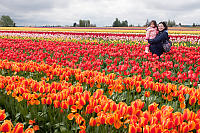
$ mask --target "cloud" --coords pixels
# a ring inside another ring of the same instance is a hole
[[[160,21],[171,19],[176,21],[177,23],[181,22],[183,24],[192,24],[193,22],[198,23],[200,22],[200,16],[199,14],[200,10],[199,6],[200,2],[199,0],[170,0],[166,1],[150,0],[97,0],[72,0],[74,1],[66,0],[36,0],[32,1],[22,0],[5,0],[0,2],[0,15],[8,15],[19,25],[44,25],[48,24],[53,25],[73,25],[74,22],[77,22],[81,19],[89,19],[94,25],[101,26],[112,25],[113,21],[118,17],[121,21],[128,20],[129,24],[133,24],[135,25],[139,24],[141,25],[145,24],[146,20],[149,19],[149,20],[154,19]]]
[[[172,12],[176,11],[185,13],[185,12],[189,11],[193,11],[199,9],[200,1],[198,0],[170,0],[158,2],[157,0],[152,0],[150,1],[146,1],[146,7],[148,7],[159,11],[159,10],[163,11]]]

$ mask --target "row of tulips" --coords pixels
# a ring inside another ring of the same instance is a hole
[[[120,77],[116,77],[116,75],[112,73],[107,75],[103,73],[95,71],[82,71],[79,69],[62,68],[62,66],[54,64],[53,66],[48,65],[43,63],[39,64],[32,62],[22,63],[12,62],[5,60],[0,61],[0,74],[7,76],[7,75],[11,76],[16,75],[27,77],[35,77],[35,80],[42,81],[46,81],[53,84],[51,86],[48,84],[44,86],[45,88],[38,87],[39,83],[34,83],[33,87],[33,91],[42,93],[46,92],[47,93],[51,92],[52,88],[59,88],[56,90],[52,90],[54,92],[58,92],[62,90],[66,87],[70,87],[74,84],[82,84],[87,90],[92,91],[101,88],[105,90],[106,96],[115,100],[114,96],[118,98],[120,93],[126,93],[127,96],[126,101],[128,103],[140,97],[146,97],[147,102],[151,99],[150,92],[156,96],[164,98],[160,100],[159,103],[160,104],[167,101],[171,102],[175,99],[180,102],[174,105],[174,107],[179,106],[183,109],[186,107],[190,107],[194,110],[198,109],[200,102],[200,88],[198,89],[190,88],[186,86],[182,85],[179,86],[175,84],[167,83],[168,84],[161,83],[157,83],[153,82],[153,78],[149,77],[142,79],[141,75],[130,77],[124,78]],[[57,83],[54,81],[61,82],[65,81],[65,85],[60,84],[54,85]],[[73,88],[73,91],[79,90],[83,90],[82,86],[81,88]],[[23,97],[16,97],[20,101]],[[135,94],[135,97],[130,97],[131,94]],[[20,90],[21,94],[25,91],[24,90]],[[12,90],[7,90],[8,94]],[[0,86],[5,86],[2,83]],[[38,75],[36,77],[32,75]],[[53,80],[56,76],[57,78]]]
[[[69,27],[63,28],[38,28],[32,27],[34,28],[28,27],[0,27],[0,30],[7,31],[34,31],[41,32],[39,31],[50,32],[79,32],[86,33],[90,32],[95,33],[113,33],[111,34],[120,33],[127,33],[125,34],[132,33],[145,33],[146,31],[144,27],[140,29],[130,28],[76,28],[78,27],[74,28]],[[195,34],[199,35],[200,34],[200,30],[199,29],[183,30],[175,29],[177,30],[170,30],[169,28],[169,33],[172,34]]]
[[[200,75],[200,47],[182,47],[184,46],[176,47],[172,47],[171,51],[160,56],[162,61],[158,61],[159,56],[153,55],[152,57],[151,53],[146,54],[144,51],[145,46],[140,44],[128,45],[127,44],[101,43],[102,44],[91,42],[86,43],[74,42],[52,42],[42,41],[36,42],[31,40],[9,39],[0,39],[0,47],[1,49],[0,58],[3,59],[13,60],[19,62],[19,61],[23,62],[29,60],[34,60],[37,62],[45,61],[45,63],[52,65],[53,63],[57,63],[61,65],[66,66],[73,68],[78,68],[84,70],[95,70],[107,73],[115,73],[119,76],[128,77],[132,76],[136,74],[142,75],[143,79],[146,76],[150,76],[154,78],[154,81],[165,82],[179,83],[183,83],[191,86],[198,87]]]
[[[83,34],[77,33],[65,33],[39,32],[24,32],[4,31],[0,31],[0,34],[1,38],[6,38],[25,39],[37,39],[41,40],[60,41],[69,41],[74,39],[79,40],[83,40],[83,39],[87,40],[91,40],[92,38],[92,41],[96,40],[100,41],[104,40],[105,41],[109,41],[114,40],[123,43],[123,42],[132,43],[136,41],[145,42],[146,42],[145,37],[145,35],[141,34],[106,34],[86,33],[81,33]],[[173,45],[195,46],[198,46],[200,43],[200,38],[197,34],[197,36],[191,35],[170,35],[170,39],[173,43]]]
[[[10,121],[12,120],[7,120],[6,118],[6,114],[5,110],[0,109],[0,132],[11,133],[34,133],[36,129],[36,131],[40,128],[37,126],[32,127],[34,128],[29,128],[25,129],[25,132],[24,129],[24,125],[22,123],[18,123],[14,126],[12,122]],[[33,122],[31,123],[29,124],[34,124]],[[31,122],[31,120],[29,121]]]
[[[84,90],[80,90],[72,91],[75,86],[68,88],[63,88],[61,92],[52,91],[57,88],[49,88],[50,90],[47,94],[42,91],[39,93],[35,92],[35,84],[37,82],[31,79],[26,79],[22,77],[18,77],[16,76],[12,77],[6,76],[8,77],[0,76],[1,84],[1,91],[3,91],[3,94],[12,95],[5,100],[9,101],[13,101],[11,97],[17,99],[22,96],[22,100],[18,100],[19,103],[15,104],[17,106],[22,105],[25,111],[31,109],[30,115],[39,115],[38,112],[42,111],[43,108],[46,107],[46,111],[54,111],[49,113],[48,112],[49,117],[56,117],[57,121],[66,121],[64,127],[68,127],[70,131],[74,127],[79,126],[75,130],[82,132],[94,132],[103,131],[108,132],[117,131],[134,133],[138,132],[153,133],[159,133],[163,132],[176,133],[181,132],[185,133],[194,131],[199,132],[200,126],[200,113],[199,109],[196,113],[188,109],[184,109],[183,112],[184,113],[178,112],[173,113],[174,109],[170,106],[162,106],[162,107],[155,103],[150,104],[146,110],[143,110],[145,103],[140,99],[131,102],[129,106],[123,102],[116,103],[116,102],[108,98],[104,95],[104,91],[100,89],[96,90],[93,94],[88,91]],[[40,91],[44,87],[48,87],[48,83],[42,82],[42,81],[38,83]],[[65,120],[59,118],[64,115]],[[35,104],[37,111],[33,110]],[[52,125],[56,120],[51,122]],[[41,122],[39,125],[45,124]],[[68,120],[66,120],[67,115]]]

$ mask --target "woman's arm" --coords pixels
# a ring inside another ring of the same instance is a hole
[[[155,44],[163,41],[163,40],[167,40],[168,38],[168,33],[166,32],[165,32],[161,33],[161,34],[156,36],[154,39],[149,39],[148,41],[150,44],[155,43]]]

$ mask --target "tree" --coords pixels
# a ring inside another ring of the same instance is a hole
[[[7,27],[11,27],[15,26],[15,24],[11,18],[9,17],[11,16],[7,16],[3,15],[0,20],[0,26]]]
[[[192,27],[196,27],[196,25],[197,24],[193,23]]]
[[[77,27],[76,21],[74,24],[73,22],[73,27]]]
[[[84,27],[84,23],[83,20],[79,20],[79,25],[80,27]]]
[[[121,21],[117,18],[116,17],[115,21],[114,21],[112,26],[115,27],[128,27],[128,21],[127,20],[120,22]]]
[[[122,21],[121,26],[122,27],[128,27],[128,21],[126,20],[124,21]]]
[[[91,24],[90,27],[96,27],[96,24]]]
[[[85,27],[90,27],[90,21],[88,20],[84,21],[86,22],[85,25],[86,23]]]
[[[132,24],[130,24],[129,27],[134,27],[134,25]]]
[[[148,18],[144,26],[148,27],[149,25],[149,21]]]
[[[79,26],[82,27],[90,27],[91,23],[90,25],[90,20],[79,20]]]
[[[176,26],[175,20],[172,21],[170,20],[169,19],[167,23],[168,27],[171,27]]]
[[[172,22],[172,26],[176,26],[176,23],[174,19]]]
[[[113,23],[113,27],[120,27],[121,25],[121,23],[119,19],[117,17],[116,19]]]

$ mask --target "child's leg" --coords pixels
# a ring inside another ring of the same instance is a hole
[[[149,43],[145,48],[145,52],[148,53],[149,53],[149,49],[150,45]]]
[[[149,46],[145,47],[145,52],[148,53],[149,53],[149,47],[147,47]]]

